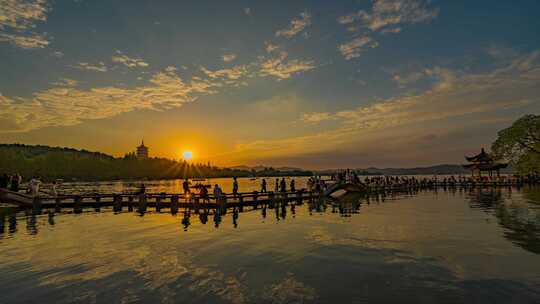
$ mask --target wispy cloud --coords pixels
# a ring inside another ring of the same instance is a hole
[[[237,80],[248,75],[248,70],[247,66],[243,65],[239,65],[237,66],[232,67],[234,68],[227,69],[223,69],[212,71],[204,67],[201,67],[201,71],[207,76],[213,79],[217,79],[222,78],[232,80]]]
[[[224,62],[230,62],[236,59],[237,55],[233,53],[228,53],[230,54],[226,54],[222,55],[222,58]]]
[[[64,55],[64,53],[60,51],[55,51],[51,54],[54,56],[58,58],[62,58]]]
[[[144,59],[138,58],[132,58],[122,53],[121,51],[117,50],[115,55],[112,56],[112,60],[113,62],[122,64],[130,68],[145,68],[149,66],[150,65],[143,60]]]
[[[107,72],[108,70],[107,66],[102,62],[96,63],[98,64],[93,64],[85,62],[80,62],[75,65],[71,65],[70,67],[81,70],[93,71],[98,72]]]
[[[439,81],[439,85],[449,82],[441,81],[451,79],[456,77],[455,73],[447,69],[436,66],[432,68],[427,68],[414,71],[407,73],[393,73],[392,80],[397,83],[400,88],[404,88],[419,81],[426,79],[431,79]]]
[[[260,75],[265,76],[270,76],[275,77],[279,80],[288,79],[293,75],[297,74],[314,69],[316,67],[314,62],[310,60],[303,60],[295,59],[287,60],[288,53],[284,51],[280,51],[278,56],[268,59],[264,59],[260,66]]]
[[[44,48],[48,46],[50,42],[47,38],[46,34],[38,34],[34,33],[26,34],[12,34],[0,33],[0,41],[8,42],[18,47],[25,49],[29,49]]]
[[[312,134],[274,140],[260,140],[238,144],[236,152],[254,155],[270,156],[304,154],[308,151],[312,152],[323,151],[345,144],[351,145],[355,140],[359,142],[379,139],[399,131],[401,140],[406,144],[407,139],[424,134],[428,125],[432,130],[436,126],[444,126],[443,130],[450,132],[456,128],[455,120],[461,118],[472,123],[497,121],[501,114],[517,116],[521,113],[520,109],[540,104],[540,50],[518,57],[506,66],[481,74],[466,74],[438,68],[428,69],[426,73],[436,73],[439,80],[429,89],[417,95],[407,95],[389,98],[348,110],[333,112],[302,113],[301,120],[308,124],[331,120],[338,123],[337,127]]]
[[[325,112],[313,112],[311,113],[304,113],[302,116],[301,120],[308,123],[317,123],[328,120],[332,119],[332,117],[331,113]]]
[[[74,79],[64,78],[56,82],[51,83],[56,86],[64,86],[73,87],[78,85],[80,83]]]
[[[439,8],[429,8],[427,4],[430,1],[418,0],[375,0],[373,4],[371,12],[361,10],[355,13],[344,16],[338,18],[338,22],[342,24],[351,24],[359,21],[361,26],[366,27],[372,31],[376,31],[385,30],[389,32],[398,32],[402,29],[398,28],[400,24],[411,24],[430,21],[437,17],[439,12]]]
[[[337,47],[347,60],[359,57],[364,49],[377,47],[378,43],[371,37],[374,33],[398,33],[402,31],[402,25],[428,22],[436,18],[439,12],[439,8],[429,8],[428,1],[422,0],[375,0],[370,12],[362,10],[351,14],[339,17],[338,22],[346,26],[348,31],[357,32],[361,29],[365,29],[372,34],[365,34]]]
[[[371,37],[367,36],[358,37],[348,42],[338,46],[338,48],[344,57],[348,60],[359,57],[365,48],[375,48],[378,46],[378,42],[374,41]]]
[[[311,25],[311,14],[307,12],[302,12],[298,18],[294,18],[291,22],[289,28],[280,30],[275,33],[276,37],[284,37],[288,39],[289,39],[295,36],[301,32],[307,27]]]
[[[265,43],[265,48],[266,52],[270,53],[280,48],[279,47],[279,46],[272,43],[273,42],[267,41]]]
[[[0,0],[0,41],[8,42],[18,47],[26,49],[43,48],[50,44],[46,33],[38,33],[32,30],[38,23],[47,21],[47,14],[51,10],[46,0]]]
[[[77,82],[65,80],[48,89],[34,93],[31,97],[25,98],[21,97],[11,98],[0,94],[0,124],[4,132],[15,131],[26,131],[45,127],[74,125],[88,119],[102,119],[138,109],[164,110],[179,107],[188,102],[194,101],[199,94],[214,94],[216,85],[209,80],[191,80],[185,83],[176,73],[169,71],[163,71],[153,75],[148,84],[130,89],[112,86],[98,87],[87,89],[82,89],[77,86]]]

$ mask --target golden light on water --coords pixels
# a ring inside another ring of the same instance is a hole
[[[186,150],[187,151],[183,151],[182,156],[184,160],[188,161],[193,158],[193,154],[192,151]]]

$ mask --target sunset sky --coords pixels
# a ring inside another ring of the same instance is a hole
[[[194,161],[208,161],[221,166],[258,164],[309,168],[417,166],[464,162],[463,156],[477,153],[482,146],[489,147],[497,132],[522,115],[540,111],[540,1],[424,1],[420,0],[330,1],[216,1],[0,0],[0,142],[65,146],[98,151],[120,156],[135,149],[143,138],[152,155],[179,159],[185,150],[193,151]]]

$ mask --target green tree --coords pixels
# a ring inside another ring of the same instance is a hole
[[[498,132],[498,137],[492,145],[491,149],[495,157],[499,159],[504,159],[508,161],[517,169],[521,172],[525,173],[533,171],[537,171],[540,167],[540,115],[535,115],[529,114],[520,118],[509,127]]]

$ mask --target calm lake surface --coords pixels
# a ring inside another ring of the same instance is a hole
[[[540,303],[540,187],[464,191],[431,191],[368,200],[358,197],[349,197],[339,202],[321,201],[285,208],[245,211],[236,217],[230,212],[220,217],[209,216],[206,225],[194,212],[190,215],[148,212],[143,216],[125,211],[117,214],[106,208],[99,212],[89,209],[82,214],[71,214],[69,210],[54,214],[17,213],[5,208],[0,210],[0,303],[383,303]],[[125,191],[127,186],[115,183],[77,185],[83,192],[91,189]],[[181,181],[150,182],[149,191],[177,185],[180,193]],[[241,191],[258,189],[259,181],[241,180]]]

